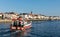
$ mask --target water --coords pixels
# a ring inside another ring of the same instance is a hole
[[[19,31],[15,31],[13,32],[10,31],[10,23],[0,23],[0,37],[60,37],[60,21],[33,21],[32,24],[32,28],[29,29],[23,32]]]

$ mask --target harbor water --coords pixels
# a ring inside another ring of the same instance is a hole
[[[19,30],[11,32],[10,29],[10,24],[12,23],[0,23],[0,37],[60,37],[60,21],[32,21],[32,28],[28,29],[25,31],[19,31]]]

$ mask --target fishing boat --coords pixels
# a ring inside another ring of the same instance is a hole
[[[19,30],[23,31],[32,27],[31,23],[32,25],[32,22],[31,21],[24,19],[24,20],[20,17],[16,19],[11,19],[13,20],[11,25],[10,28],[12,30]]]

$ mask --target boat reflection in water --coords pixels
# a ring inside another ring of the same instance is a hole
[[[29,29],[25,31],[20,32],[22,31],[17,31],[14,33],[15,32],[10,32],[14,34],[11,34],[11,37],[24,37],[29,36],[29,34],[31,31],[31,29]]]

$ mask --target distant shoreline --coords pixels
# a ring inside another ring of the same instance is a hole
[[[0,23],[3,22],[12,22],[12,20],[8,19],[0,19]]]
[[[0,19],[0,23],[3,22],[7,22],[5,23],[9,22],[12,22],[12,20],[10,19]],[[32,21],[51,21],[49,20],[29,20]]]

